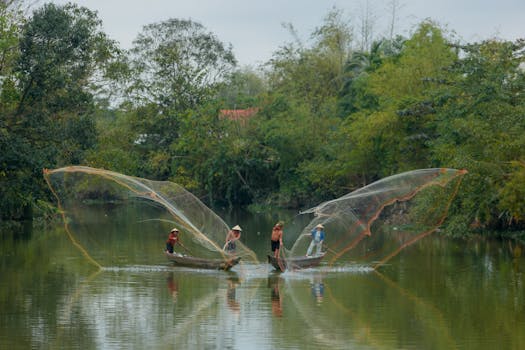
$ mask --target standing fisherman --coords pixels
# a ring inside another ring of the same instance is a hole
[[[312,240],[308,248],[306,255],[310,256],[315,245],[316,249],[316,255],[320,255],[321,253],[322,246],[325,237],[324,226],[320,224],[318,224],[311,232]]]
[[[271,235],[271,249],[273,253],[274,251],[274,257],[278,259],[279,255],[280,248],[283,244],[283,232],[282,227],[283,229],[283,224],[279,222],[273,227]]]
[[[173,254],[175,244],[180,244],[179,230],[177,228],[173,228],[170,232],[168,238],[166,242],[166,249],[169,253]]]

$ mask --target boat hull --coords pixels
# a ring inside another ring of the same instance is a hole
[[[240,262],[241,257],[235,257],[228,259],[206,259],[189,256],[174,254],[168,253],[170,252],[165,252],[165,254],[169,260],[173,262],[175,265],[179,266],[195,268],[204,269],[229,270]]]
[[[325,254],[309,257],[294,257],[286,259],[284,258],[280,258],[278,259],[272,256],[268,255],[268,262],[277,270],[282,272],[287,269],[304,269],[318,266],[323,258]]]

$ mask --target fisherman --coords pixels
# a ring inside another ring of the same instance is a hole
[[[242,230],[240,226],[236,225],[229,231],[226,237],[226,241],[223,249],[227,252],[231,253],[235,252],[236,248],[236,244],[235,242],[240,239]]]
[[[273,227],[271,235],[271,249],[273,253],[274,251],[274,257],[277,258],[279,257],[280,246],[284,245],[283,244],[283,232],[282,227],[283,229],[283,225],[280,221]]]
[[[318,224],[311,232],[312,241],[311,241],[309,246],[307,250],[306,256],[311,256],[312,251],[315,245],[316,249],[316,255],[320,255],[321,253],[322,245],[325,237],[324,226],[320,224]]]
[[[172,254],[174,253],[174,248],[175,244],[177,244],[181,245],[179,234],[179,230],[177,228],[173,228],[170,232],[168,238],[166,242],[166,251]]]

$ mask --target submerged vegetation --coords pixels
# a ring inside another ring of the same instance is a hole
[[[174,181],[214,206],[273,206],[303,208],[345,194],[386,176],[414,169],[442,167],[468,170],[444,228],[448,233],[462,235],[471,232],[523,232],[525,228],[525,40],[507,41],[491,39],[475,43],[461,43],[431,21],[421,22],[409,37],[391,35],[371,41],[356,37],[349,22],[337,8],[330,11],[307,43],[294,41],[282,45],[268,62],[259,68],[238,67],[232,49],[199,23],[189,20],[172,19],[144,27],[129,51],[123,50],[103,32],[95,11],[75,5],[44,4],[27,17],[21,10],[23,0],[0,3],[0,198],[1,220],[28,218],[47,201],[53,200],[43,180],[42,169],[81,164],[159,181]]]

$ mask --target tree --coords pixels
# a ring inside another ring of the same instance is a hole
[[[343,84],[339,93],[338,108],[338,115],[343,118],[348,116],[363,109],[367,109],[372,110],[378,106],[378,96],[367,89],[369,75],[373,72],[381,67],[385,60],[393,61],[399,58],[405,39],[401,37],[397,37],[393,40],[388,40],[384,39],[372,43],[370,51],[353,51],[345,65],[343,76]]]
[[[0,73],[1,81],[4,82],[8,77],[14,65],[18,52],[18,41],[19,29],[23,20],[20,10],[17,8],[12,8],[3,2],[0,5]]]
[[[259,72],[249,67],[245,67],[232,72],[227,78],[224,84],[222,84],[218,92],[218,100],[223,101],[225,109],[243,109],[257,107],[259,103],[259,99],[267,90],[267,83],[261,72]]]
[[[409,169],[429,167],[431,165],[428,155],[428,142],[435,137],[434,126],[435,112],[432,99],[438,81],[444,77],[447,68],[453,63],[456,56],[439,28],[430,22],[423,22],[410,39],[405,42],[399,55],[390,57],[376,70],[370,74],[367,80],[367,90],[378,98],[377,107],[372,110],[363,110],[352,117],[356,120],[348,124],[350,137],[356,147],[351,151],[354,159],[362,159],[362,164],[367,164],[368,169],[365,173],[372,174],[374,179],[386,176]],[[368,168],[373,163],[373,169]]]
[[[134,45],[130,53],[132,57],[131,62],[136,78],[131,88],[138,104],[156,103],[164,109],[176,111],[184,111],[195,107],[203,103],[214,94],[211,94],[232,70],[236,62],[231,47],[227,47],[199,23],[190,20],[170,19],[163,22],[147,25],[134,41]]]
[[[525,145],[525,98],[522,93],[525,86],[525,74],[523,70],[525,41],[520,39],[515,42],[488,40],[484,42],[461,46],[462,56],[450,69],[452,78],[443,84],[438,110],[437,131],[440,136],[432,142],[433,157],[450,167],[469,169],[469,176],[465,178],[459,200],[461,211],[455,213],[456,231],[465,230],[470,223],[475,227],[497,228],[517,226],[525,220],[520,193],[523,187],[523,165]]]
[[[369,51],[370,47],[374,40],[374,32],[375,24],[377,19],[375,13],[368,0],[365,0],[364,9],[362,6],[359,18],[360,22],[360,28],[359,32],[360,36],[360,51]],[[363,4],[360,5],[363,6]]]
[[[390,11],[390,17],[388,34],[388,38],[390,41],[394,40],[394,36],[396,32],[395,30],[398,19],[398,17],[400,10],[405,6],[402,4],[400,4],[399,0],[389,0],[388,4],[387,5]]]
[[[298,41],[287,44],[275,53],[269,64],[270,69],[269,82],[271,89],[295,98],[308,105],[313,114],[326,114],[324,110],[325,105],[331,105],[341,89],[344,82],[343,77],[345,64],[352,52],[353,33],[348,20],[344,18],[340,10],[334,8],[325,17],[322,25],[314,30],[311,36],[312,42],[311,48]],[[296,36],[291,26],[292,35]]]
[[[377,179],[410,169],[428,167],[430,163],[427,141],[435,136],[432,131],[433,115],[431,102],[435,81],[443,75],[444,69],[453,62],[454,54],[438,27],[424,21],[410,39],[397,38],[394,42],[387,40],[375,42],[370,52],[354,52],[346,65],[344,85],[340,92],[338,103],[341,123],[330,135],[331,143],[323,149],[323,156],[315,160],[322,172],[314,171],[313,165],[307,173],[312,180],[318,174],[322,175],[318,185],[328,184],[324,190],[338,194],[367,184]]]
[[[70,4],[63,6],[48,4],[34,12],[30,21],[24,26],[20,46],[21,53],[15,70],[19,77],[20,97],[15,116],[23,121],[24,126],[30,126],[34,139],[36,148],[47,154],[41,160],[49,165],[76,163],[82,159],[82,150],[90,147],[94,140],[93,120],[89,117],[93,112],[93,92],[90,84],[99,71],[99,67],[110,59],[115,49],[114,45],[101,30],[101,22],[93,11]]]
[[[42,198],[45,186],[41,174],[43,168],[82,163],[85,149],[91,148],[96,139],[93,118],[93,93],[90,89],[90,81],[97,73],[100,66],[111,56],[113,45],[100,30],[101,23],[93,11],[70,4],[62,6],[47,4],[34,11],[33,15],[22,27],[19,45],[19,54],[13,68],[16,85],[12,86],[12,108],[3,115],[3,122],[8,134],[10,146],[6,155],[5,175],[9,190],[16,195],[10,196],[12,208],[30,207],[35,199]],[[8,216],[15,217],[21,215],[14,210]]]
[[[312,185],[318,183],[308,181],[315,178],[304,175],[316,166],[310,167],[311,162],[315,162],[326,145],[330,143],[330,134],[339,121],[336,116],[337,112],[338,96],[344,84],[344,72],[345,64],[352,52],[353,35],[350,23],[343,15],[341,11],[334,8],[325,17],[323,23],[311,34],[311,46],[296,40],[284,46],[274,54],[268,65],[269,71],[268,78],[270,91],[263,101],[258,133],[260,142],[272,148],[275,152],[274,163],[278,165],[277,174],[279,185],[278,200],[289,205],[302,205],[312,198]],[[291,26],[292,35],[296,36]]]
[[[86,151],[85,158],[85,162],[90,166],[132,175],[139,174],[141,169],[140,156],[132,146],[138,139],[132,129],[131,119],[133,115],[125,111],[103,108],[98,108],[94,116],[96,120],[97,138],[96,145],[92,148]]]
[[[170,149],[180,136],[181,118],[204,105],[217,95],[218,90],[235,66],[235,59],[231,47],[226,46],[200,24],[190,20],[170,19],[163,22],[147,25],[134,41],[134,45],[130,52],[130,64],[133,78],[130,82],[129,89],[133,104],[140,113],[135,113],[134,131],[141,140],[136,146],[141,149],[146,167],[141,175],[158,179],[167,179],[170,175],[170,165],[175,156]]]

